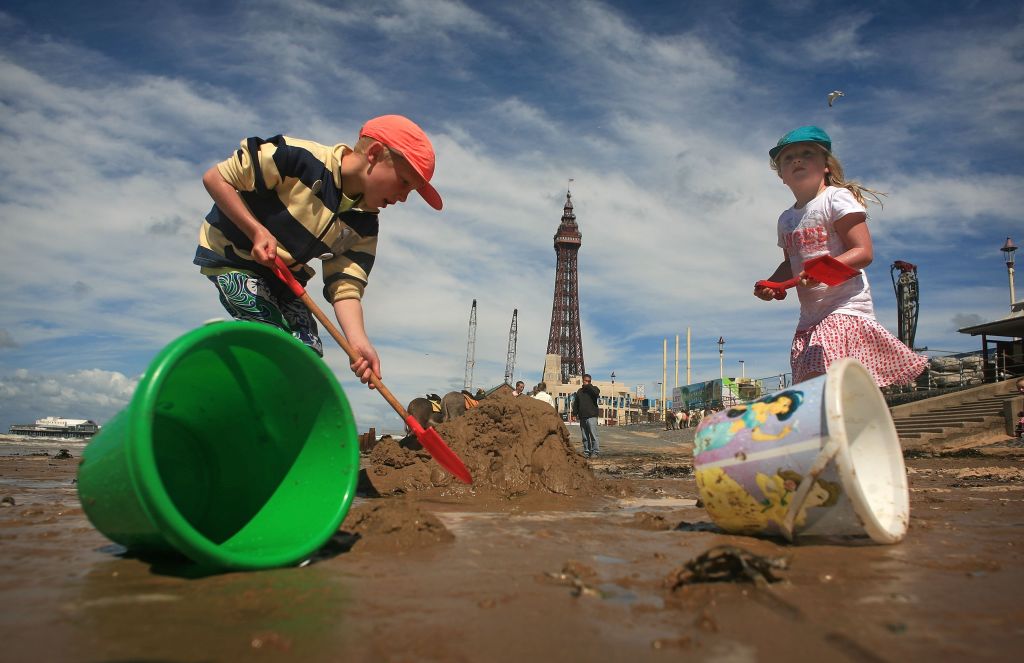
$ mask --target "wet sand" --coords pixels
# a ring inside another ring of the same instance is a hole
[[[58,461],[54,447],[7,443],[0,448],[0,497],[16,502],[0,507],[1,660],[122,661],[536,661],[801,660],[1011,660],[1024,644],[1024,611],[1018,598],[1024,579],[1024,448],[997,445],[952,456],[907,458],[913,515],[907,540],[894,546],[807,543],[799,545],[719,533],[699,506],[689,463],[693,430],[667,431],[651,428],[601,429],[602,456],[592,462],[595,490],[571,496],[540,492],[469,499],[453,484],[378,498],[358,497],[338,534],[304,567],[197,577],[189,565],[134,559],[91,527],[78,502],[74,481],[82,449],[67,445],[74,457]],[[745,581],[671,587],[682,564],[723,543],[763,556],[789,559],[780,581],[763,587]],[[570,427],[568,442],[580,450],[579,429]]]

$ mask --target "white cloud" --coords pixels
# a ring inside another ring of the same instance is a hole
[[[380,251],[364,303],[368,330],[381,354],[387,383],[401,400],[462,386],[470,302],[478,299],[475,384],[491,385],[503,379],[512,309],[518,309],[517,377],[537,382],[546,348],[555,262],[552,244],[570,178],[583,244],[579,260],[584,347],[588,369],[649,386],[661,378],[662,340],[693,330],[694,380],[717,376],[717,336],[727,336],[728,363],[744,358],[748,376],[785,371],[796,308],[793,301],[764,303],[750,296],[751,284],[779,264],[774,219],[793,197],[767,167],[766,150],[784,130],[805,122],[827,125],[850,176],[890,193],[884,210],[872,210],[877,262],[869,269],[880,319],[892,328],[895,308],[885,272],[896,258],[921,263],[922,301],[919,335],[935,345],[975,346],[951,327],[955,315],[1002,315],[1006,275],[985,252],[1011,234],[1021,177],[1019,137],[1024,74],[1014,55],[1020,28],[991,24],[954,35],[941,22],[894,26],[883,11],[839,12],[807,39],[779,38],[767,19],[795,24],[816,14],[810,6],[761,9],[741,19],[734,10],[680,6],[660,20],[623,3],[316,2],[305,0],[287,5],[262,1],[212,17],[184,8],[153,19],[127,21],[134,35],[149,35],[160,57],[141,49],[130,59],[71,25],[48,31],[1,14],[20,37],[0,48],[0,173],[6,184],[0,200],[0,350],[3,394],[26,387],[45,404],[111,409],[127,397],[110,376],[136,375],[162,346],[211,317],[224,315],[210,286],[190,263],[199,223],[211,204],[199,180],[204,170],[230,153],[244,136],[283,132],[326,142],[351,142],[362,120],[384,112],[406,112],[428,129],[439,156],[435,183],[446,200],[441,215],[417,200],[383,215]],[[348,389],[362,427],[397,420],[382,399],[354,382],[340,353],[325,334],[329,364]],[[842,106],[827,110],[824,93],[849,84]],[[985,165],[995,160],[1006,165],[996,175]]]
[[[116,372],[99,369],[80,370],[62,374],[40,374],[24,369],[19,369],[6,376],[0,375],[0,396],[4,397],[0,411],[0,423],[5,431],[13,423],[29,423],[45,416],[89,419],[104,422],[126,406],[130,400],[138,380]]]

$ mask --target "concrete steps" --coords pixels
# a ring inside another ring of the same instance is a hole
[[[1014,389],[1013,380],[1000,383],[990,384],[891,408],[895,427],[904,448],[937,447],[952,449],[981,444],[1004,436],[1004,407],[1008,400],[1019,395]]]

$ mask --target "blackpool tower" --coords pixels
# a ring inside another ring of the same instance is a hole
[[[581,234],[578,229],[571,199],[571,194],[568,190],[560,224],[554,238],[554,247],[557,259],[551,321],[547,350],[548,355],[560,355],[561,383],[568,383],[571,376],[581,376],[585,371],[580,325],[577,267],[577,257],[581,244]]]

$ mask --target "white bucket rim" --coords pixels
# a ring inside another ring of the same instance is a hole
[[[895,486],[894,497],[898,502],[896,509],[897,515],[889,526],[879,519],[862,487],[850,448],[850,442],[845,425],[840,425],[844,420],[843,396],[846,384],[851,378],[850,373],[859,374],[854,379],[863,379],[874,385],[874,378],[860,362],[852,358],[844,358],[830,366],[827,372],[824,394],[828,436],[837,446],[835,460],[844,490],[849,498],[855,513],[870,538],[878,543],[889,544],[900,542],[906,534],[909,521],[909,494],[901,446],[885,400],[878,388],[865,390],[861,397],[872,399],[884,418],[879,431],[899,451],[886,462],[898,464],[898,471],[893,472],[899,485]]]

